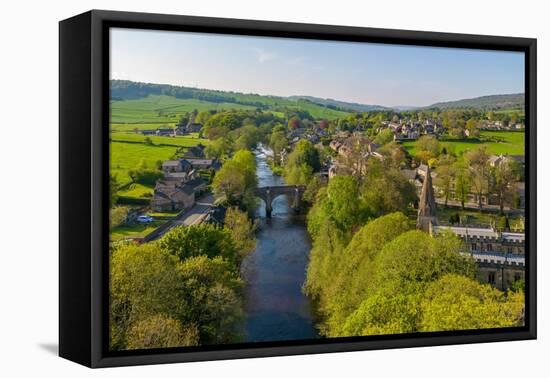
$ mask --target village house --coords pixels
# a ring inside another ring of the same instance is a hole
[[[202,124],[200,123],[189,122],[188,124],[184,125],[177,125],[176,129],[175,130],[176,135],[187,135],[187,134],[200,132],[202,128]]]
[[[198,145],[190,147],[187,150],[184,154],[183,157],[187,159],[201,159],[205,158],[205,152],[204,152],[206,147],[201,144],[198,144]]]
[[[185,181],[172,178],[166,178],[161,180],[158,180],[154,190],[154,195],[151,204],[152,209],[157,212],[168,211],[174,211],[186,209],[192,207],[195,202],[195,192],[192,186],[188,185]]]
[[[502,232],[492,228],[462,226],[458,227],[441,225],[438,224],[434,190],[432,184],[432,176],[429,167],[427,167],[418,206],[417,221],[417,229],[427,232],[433,236],[449,231],[453,233],[463,241],[466,249],[462,254],[471,256],[476,262],[478,269],[477,277],[479,281],[488,283],[501,290],[507,290],[511,288],[514,282],[525,278],[525,234],[518,232]]]
[[[157,130],[156,128],[155,134],[158,136],[175,136],[175,132],[173,128],[158,128]]]
[[[175,160],[167,160],[163,162],[161,168],[165,176],[179,176],[172,174],[181,173],[186,173],[190,172],[193,168],[190,162],[185,159],[177,159]]]
[[[215,159],[200,159],[188,158],[190,159],[185,159],[192,165],[193,169],[213,169],[217,170],[222,167],[220,162],[219,162]]]

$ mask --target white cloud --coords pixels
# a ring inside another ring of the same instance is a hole
[[[253,48],[252,50],[257,54],[257,58],[259,63],[264,63],[271,60],[276,59],[278,55],[274,52],[269,51],[259,48]]]

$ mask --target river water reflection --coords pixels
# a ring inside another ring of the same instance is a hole
[[[288,204],[286,196],[280,196],[273,201],[272,219],[265,218],[265,205],[262,200],[257,212],[259,223],[259,230],[256,235],[258,247],[246,257],[242,265],[243,276],[246,282],[245,296],[246,304],[245,341],[250,342],[307,339],[319,337],[314,324],[313,312],[310,299],[300,291],[304,281],[311,243],[306,227],[304,216],[295,214]],[[282,177],[274,176],[266,160],[265,151],[256,151],[258,187],[267,186],[284,185]]]

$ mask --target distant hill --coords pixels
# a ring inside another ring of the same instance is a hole
[[[289,99],[298,100],[305,100],[328,107],[336,109],[358,112],[366,112],[376,110],[391,110],[391,108],[379,105],[373,105],[357,103],[341,101],[332,99],[326,99],[317,97],[309,96],[290,96]]]
[[[179,106],[194,104],[195,109],[203,108],[211,103],[213,108],[217,108],[232,109],[231,104],[235,104],[235,108],[247,108],[252,109],[257,108],[282,113],[296,111],[306,111],[314,117],[331,119],[347,116],[351,110],[322,104],[305,99],[254,94],[185,87],[165,84],[159,84],[136,82],[124,80],[110,80],[111,101],[117,102],[126,101],[143,101],[150,96],[160,98],[167,96],[179,100]],[[159,106],[157,111],[170,112],[170,108],[163,108]]]
[[[493,110],[514,108],[519,109],[523,109],[525,104],[524,93],[519,93],[517,94],[512,94],[492,95],[446,102],[439,102],[426,107],[425,108],[453,109],[466,108],[472,108],[486,110]]]

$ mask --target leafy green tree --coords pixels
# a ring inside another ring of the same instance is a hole
[[[285,135],[284,130],[277,130],[275,128],[270,137],[269,145],[273,152],[274,156],[274,162],[279,165],[280,159],[280,155],[282,151],[288,147],[288,141]]]
[[[182,299],[181,282],[177,268],[177,261],[175,257],[161,251],[153,243],[140,246],[129,244],[120,247],[110,255],[110,346],[115,350],[124,349],[126,345],[127,333],[133,324],[159,314],[166,314],[176,319],[184,319],[187,312],[187,303]]]
[[[474,118],[470,118],[466,123],[466,129],[467,129],[469,133],[469,137],[479,137],[480,135],[479,126],[479,122],[478,120]]]
[[[186,259],[180,264],[179,269],[184,296],[184,301],[190,305],[185,324],[194,324],[199,328],[200,344],[217,344],[241,341],[242,335],[242,321],[244,317],[242,296],[243,282],[238,273],[230,263],[220,257],[210,258],[203,255]]]
[[[465,209],[465,203],[468,198],[468,194],[470,193],[471,183],[471,175],[470,171],[467,166],[463,161],[458,161],[453,164],[452,168],[454,173],[455,193],[457,198],[460,202],[463,210]]]
[[[228,261],[235,264],[239,261],[239,253],[231,234],[230,230],[206,223],[197,225],[176,227],[167,232],[158,242],[160,248],[174,256],[176,256],[181,262],[190,257],[204,255],[212,258],[217,256],[221,256]]]
[[[232,149],[231,141],[225,137],[221,137],[212,141],[206,146],[205,150],[205,154],[207,158],[213,159],[217,159],[221,160],[228,156]]]
[[[452,191],[452,187],[456,172],[453,165],[455,159],[448,155],[442,155],[444,156],[438,160],[436,171],[437,175],[435,180],[435,184],[440,192],[444,198],[444,206],[448,208],[448,201],[450,197]]]
[[[416,149],[420,151],[426,151],[430,152],[433,157],[435,157],[439,156],[440,150],[440,146],[439,142],[435,136],[429,135],[424,135],[419,138],[416,144]]]
[[[326,189],[322,190],[319,201],[315,204],[308,215],[308,229],[312,235],[316,236],[319,231],[321,225],[325,220],[329,220],[341,231],[346,234],[350,234],[353,228],[356,227],[366,220],[368,216],[368,212],[364,203],[360,195],[359,186],[356,180],[351,176],[336,176],[330,180]]]
[[[327,276],[329,280],[319,296],[319,301],[322,305],[321,309],[323,313],[326,335],[331,336],[337,336],[342,335],[345,321],[358,307],[373,289],[372,284],[372,277],[374,273],[374,260],[385,244],[404,232],[410,229],[411,225],[407,217],[401,213],[393,213],[375,219],[369,222],[355,233],[349,243],[335,259],[328,266],[329,272]],[[307,281],[316,281],[315,277],[309,275],[309,269]]]
[[[489,175],[489,167],[488,162],[489,156],[486,150],[486,146],[482,146],[470,151],[465,154],[465,158],[471,172],[471,182],[476,194],[478,203],[478,208],[481,210],[483,206],[482,198],[484,193],[485,195],[488,191]]]
[[[338,335],[364,335],[417,332],[422,318],[422,294],[429,283],[448,273],[455,273],[470,277],[474,277],[475,267],[473,260],[460,254],[463,249],[462,243],[456,236],[447,234],[434,238],[420,231],[409,231],[399,235],[384,245],[374,259],[368,275],[364,283],[365,287],[364,298],[357,308],[343,323],[342,331]]]
[[[234,243],[241,256],[245,255],[252,251],[256,246],[255,232],[256,228],[256,224],[250,220],[246,212],[244,212],[235,207],[230,207],[226,212],[224,224],[224,228],[230,233]]]
[[[286,183],[292,185],[306,185],[312,180],[313,176],[313,171],[311,167],[307,164],[296,165],[292,165],[286,166],[283,172]]]
[[[131,349],[168,348],[173,347],[196,346],[199,342],[199,332],[195,325],[191,325],[184,328],[180,322],[163,314],[159,314],[137,322],[131,327],[128,333],[126,348]]]
[[[236,152],[232,159],[226,161],[214,178],[212,186],[215,194],[218,198],[224,198],[229,205],[241,205],[250,210],[256,206],[256,200],[254,196],[254,192],[257,186],[256,167],[255,157],[249,150],[241,150]]]
[[[119,226],[125,223],[127,219],[129,211],[128,207],[124,206],[115,206],[110,209],[109,215],[110,223],[110,227],[111,229],[115,227]]]
[[[489,183],[490,181],[489,189],[492,194],[496,195],[499,206],[499,211],[501,215],[504,213],[504,206],[507,204],[512,204],[515,191],[514,181],[516,176],[511,164],[506,159],[495,166],[489,168]]]
[[[417,199],[416,191],[413,185],[403,176],[398,168],[387,165],[375,159],[370,159],[367,165],[367,172],[361,190],[361,195],[365,203],[371,214],[378,216],[392,212],[401,211],[406,208]]]
[[[483,329],[519,326],[523,325],[523,314],[525,302],[523,292],[510,292],[506,294],[486,284],[481,284],[470,278],[455,274],[449,274],[443,276],[429,285],[423,297],[421,306],[422,316],[419,326],[419,331],[440,331],[468,329]]]
[[[388,128],[381,130],[376,136],[374,140],[375,143],[382,145],[384,145],[391,142],[394,138],[394,134],[392,130]]]

